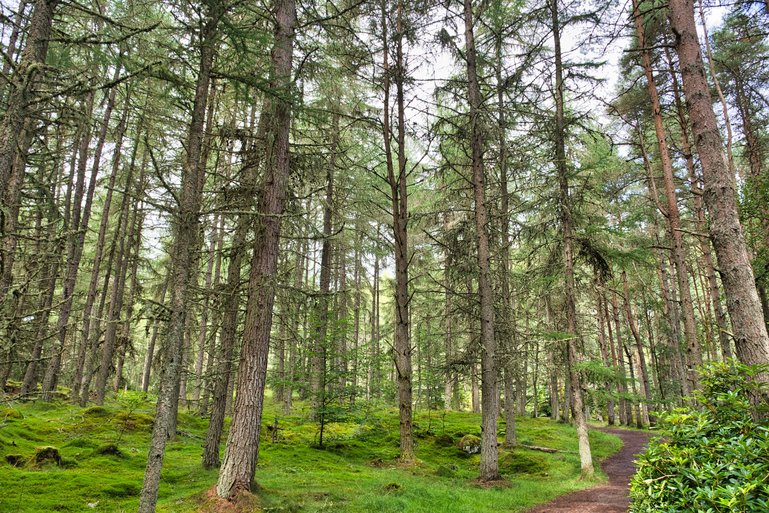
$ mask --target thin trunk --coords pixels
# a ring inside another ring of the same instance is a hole
[[[499,403],[497,361],[494,319],[494,299],[491,284],[488,215],[487,211],[483,159],[484,148],[481,121],[481,93],[477,70],[472,0],[464,0],[465,53],[467,68],[469,111],[471,131],[470,136],[472,176],[478,270],[478,292],[480,307],[481,337],[481,351],[482,421],[481,440],[480,479],[484,481],[493,481],[501,478],[498,462],[497,419],[499,412]]]
[[[126,179],[125,192],[122,201],[120,217],[125,220],[125,227],[123,233],[119,233],[116,257],[116,270],[107,317],[107,322],[101,355],[99,369],[96,376],[95,387],[95,403],[101,406],[104,402],[107,388],[107,382],[111,371],[118,340],[117,339],[125,288],[125,281],[130,258],[130,242],[135,226],[135,222],[133,218],[129,218],[129,210],[133,177],[134,163],[132,158]],[[141,166],[140,176],[137,188],[138,197],[141,197],[142,183],[144,176],[144,168],[147,162],[147,153],[145,152]],[[138,206],[134,211],[134,218],[138,213]]]
[[[192,301],[194,267],[199,246],[199,216],[202,199],[201,181],[200,174],[206,172],[201,163],[201,150],[204,133],[204,123],[214,57],[218,23],[223,13],[224,6],[218,2],[212,2],[209,8],[199,36],[200,55],[191,120],[185,145],[186,154],[180,187],[178,208],[173,219],[173,237],[169,286],[171,293],[169,305],[170,313],[166,341],[163,348],[163,365],[155,417],[139,506],[139,513],[154,513],[156,504],[166,444],[169,439],[174,437],[178,404],[176,400],[179,389],[187,321],[188,304]]]
[[[114,188],[121,164],[123,140],[125,136],[129,112],[130,89],[124,105],[123,111],[115,133],[115,143],[112,158],[112,164],[104,199],[96,244],[94,250],[91,275],[83,312],[83,323],[80,348],[78,352],[71,395],[71,400],[76,403],[81,401],[80,393],[83,381],[83,375],[87,357],[92,350],[90,331],[92,312],[96,298],[101,265],[104,254],[107,230],[109,222]],[[137,129],[137,137],[134,144],[134,151],[138,148],[141,131],[141,120]],[[108,100],[108,106],[115,101],[113,93],[117,89],[113,89]],[[105,111],[102,130],[110,120]],[[98,163],[94,162],[93,172],[98,170]]]
[[[153,323],[152,332],[148,345],[142,375],[142,392],[146,393],[149,388],[150,379],[155,347],[160,326],[164,322],[159,319],[155,319]],[[161,305],[165,305],[165,301],[167,293],[170,273],[164,281],[160,292],[157,301]]]
[[[640,420],[644,426],[649,426],[649,418],[648,407],[651,401],[651,393],[649,383],[648,373],[645,361],[644,352],[642,341],[637,325],[630,300],[630,295],[627,274],[623,270],[622,275],[625,311],[627,321],[636,344],[639,371],[641,375],[643,397],[644,401],[641,405],[641,412],[642,416]]]
[[[615,368],[607,346],[606,333],[606,322],[603,292],[596,286],[596,298],[597,302],[596,307],[597,329],[599,346],[603,363],[606,368],[611,369]],[[615,414],[615,402],[613,396],[613,385],[611,381],[604,382],[605,391],[608,397],[607,402],[607,419],[610,426],[614,425],[616,421]]]
[[[558,0],[552,0],[551,8],[555,64],[555,100],[556,104],[555,127],[555,165],[557,170],[559,185],[559,204],[561,227],[563,239],[563,253],[565,288],[564,292],[567,326],[569,337],[567,344],[567,362],[572,392],[572,408],[577,432],[582,476],[587,477],[592,476],[594,472],[588,434],[588,428],[583,409],[582,389],[578,369],[577,341],[580,337],[577,318],[576,303],[576,288],[574,270],[573,214],[569,189],[569,173],[567,167],[565,139],[566,135],[566,125],[564,107],[564,86],[560,34],[561,28],[558,13]]]

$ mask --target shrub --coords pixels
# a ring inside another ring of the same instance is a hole
[[[735,361],[724,363],[707,364],[701,373],[701,390],[695,394],[696,407],[681,408],[660,415],[661,436],[652,440],[646,452],[640,456],[636,464],[638,469],[631,482],[631,513],[714,512],[735,512],[756,513],[769,511],[769,425],[759,420],[752,398],[758,397],[761,391],[757,382],[751,379],[760,372],[766,372],[765,368],[745,366]]]

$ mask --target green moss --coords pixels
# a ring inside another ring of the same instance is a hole
[[[480,434],[480,415],[462,412],[419,412],[414,421],[425,436],[416,442],[418,464],[405,467],[398,464],[398,409],[362,406],[345,421],[328,425],[326,450],[311,447],[317,439],[318,425],[308,420],[308,404],[297,402],[295,415],[283,416],[279,405],[268,402],[264,416],[265,424],[273,424],[277,417],[281,435],[277,443],[263,437],[256,477],[260,487],[254,499],[263,511],[356,513],[364,511],[406,511],[413,513],[476,513],[494,511],[517,512],[562,493],[590,485],[580,480],[576,437],[572,427],[540,419],[517,419],[518,438],[570,452],[555,454],[535,453],[519,450],[501,453],[502,470],[515,484],[507,490],[483,489],[470,484],[478,475],[478,455],[467,455],[456,446],[461,437]],[[58,447],[64,467],[48,464],[38,468],[19,468],[3,463],[0,473],[0,488],[10,492],[0,495],[0,510],[21,513],[48,511],[90,511],[86,504],[99,502],[96,511],[115,512],[136,510],[144,472],[154,404],[137,393],[123,398],[121,394],[99,410],[83,409],[64,402],[43,406],[39,403],[12,404],[25,417],[8,423],[0,432],[6,443],[0,447],[0,456],[15,454],[30,458],[37,446],[48,445]],[[217,470],[207,471],[200,467],[200,455],[208,420],[182,412],[178,424],[179,436],[168,443],[159,495],[158,513],[191,513],[199,511],[206,500],[203,492],[216,484]],[[590,432],[596,459],[607,456],[620,448],[616,438],[599,432]],[[118,449],[121,457],[100,450],[113,446]],[[539,463],[548,475],[537,475],[534,467]],[[396,482],[398,489],[387,488]]]
[[[512,479],[515,474],[525,474],[537,476],[548,476],[551,463],[549,457],[523,449],[521,450],[516,449],[505,453],[500,457],[500,471]]]
[[[98,417],[104,417],[108,416],[112,414],[112,412],[106,408],[102,406],[92,406],[84,409],[83,414],[87,416]]]
[[[18,409],[12,408],[0,408],[0,419],[7,421],[13,419],[23,419],[24,417],[22,413]]]

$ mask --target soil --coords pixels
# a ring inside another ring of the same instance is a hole
[[[635,471],[634,463],[635,455],[643,451],[650,437],[650,433],[641,431],[617,429],[603,429],[603,431],[617,435],[623,440],[623,447],[618,453],[609,458],[602,464],[602,468],[609,480],[606,484],[562,496],[549,503],[532,509],[528,513],[626,513],[629,506],[629,482]]]

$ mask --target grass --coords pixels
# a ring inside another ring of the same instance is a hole
[[[594,483],[580,480],[576,438],[573,428],[544,419],[519,418],[516,425],[519,442],[567,451],[551,454],[519,448],[500,451],[500,467],[508,483],[500,487],[481,487],[476,482],[479,455],[467,455],[456,446],[463,435],[480,435],[480,415],[463,412],[418,412],[414,418],[418,463],[405,467],[398,464],[398,410],[361,404],[342,422],[327,425],[324,450],[316,448],[317,428],[300,402],[293,416],[282,416],[271,402],[265,410],[264,425],[279,421],[279,438],[274,443],[264,427],[256,480],[260,486],[256,496],[262,512],[352,512],[466,513],[496,511],[515,512]],[[0,511],[27,512],[135,511],[138,502],[151,427],[153,404],[139,395],[127,393],[103,407],[80,408],[64,403],[17,403],[0,405]],[[200,462],[207,421],[182,411],[179,417],[179,436],[167,446],[158,511],[180,513],[199,511],[206,490],[215,484],[218,472],[202,470]],[[621,443],[618,437],[595,431],[590,433],[594,458],[599,461],[619,450]],[[35,462],[36,450],[50,446],[59,449],[61,464],[51,460]],[[14,467],[6,459],[22,458]],[[500,437],[504,431],[504,422],[500,421]]]

